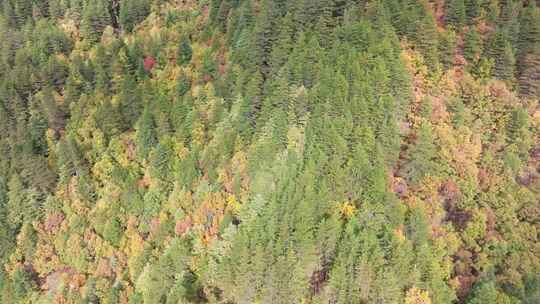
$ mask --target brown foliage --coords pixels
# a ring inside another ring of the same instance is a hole
[[[193,224],[191,219],[190,217],[186,217],[185,219],[177,221],[175,227],[175,231],[176,235],[181,236],[188,232],[191,228]]]
[[[64,215],[63,214],[59,212],[54,212],[56,213],[48,214],[47,216],[44,223],[44,230],[49,233],[54,232],[59,228],[64,219]]]

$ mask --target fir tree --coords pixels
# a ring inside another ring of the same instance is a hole
[[[456,28],[460,28],[464,25],[466,18],[466,9],[464,0],[451,0],[447,1],[446,14],[446,22],[456,27]]]
[[[453,66],[456,50],[456,34],[454,30],[450,26],[443,34],[442,32],[439,47],[440,61],[445,69],[447,69]]]
[[[514,76],[515,64],[515,58],[514,51],[507,37],[507,33],[504,28],[500,27],[495,31],[492,37],[489,46],[487,50],[488,54],[494,61],[494,65],[492,71],[492,76],[500,79],[507,80],[512,80]]]
[[[189,39],[188,38],[184,36],[181,40],[177,51],[176,58],[176,63],[182,66],[189,64],[191,60],[192,56],[192,50]]]
[[[538,80],[540,76],[540,69],[538,64],[540,60],[540,10],[531,3],[527,8],[523,9],[523,12],[520,18],[520,31],[518,43],[517,62],[517,68],[520,92],[523,96],[538,97],[540,93],[540,85]]]
[[[123,29],[128,32],[131,32],[136,25],[141,22],[147,17],[150,12],[150,5],[149,1],[141,0],[125,0],[120,2],[119,21]]]
[[[474,24],[476,18],[480,15],[481,9],[482,3],[483,5],[483,0],[465,0],[465,4],[467,20],[467,23],[471,25]]]
[[[157,143],[157,135],[155,129],[156,128],[154,118],[149,106],[146,106],[137,124],[137,131],[136,135],[137,141],[137,148],[138,154],[141,159],[146,159],[148,156],[151,150]]]
[[[436,160],[436,148],[433,137],[431,123],[423,122],[418,131],[417,140],[416,144],[409,150],[409,161],[404,168],[406,177],[412,181],[410,182],[416,183],[422,180],[427,175],[435,174],[437,167]]]
[[[431,68],[437,67],[438,63],[438,35],[436,26],[434,18],[431,14],[432,13],[428,13],[418,22],[418,26],[415,33],[415,40],[425,59],[427,65]]]
[[[96,42],[100,39],[103,32],[106,26],[111,24],[111,17],[109,13],[108,6],[105,0],[96,0],[94,1],[89,1],[84,7],[82,13],[81,30],[82,36],[86,39],[91,43]]]
[[[469,64],[475,64],[482,52],[482,41],[480,36],[475,26],[471,26],[465,35],[464,40],[464,51],[463,49],[465,59],[467,60]]]

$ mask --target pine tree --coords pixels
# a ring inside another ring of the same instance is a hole
[[[419,21],[415,34],[415,40],[421,52],[425,59],[426,65],[431,68],[434,68],[438,66],[438,34],[435,21],[433,15],[428,11],[425,16]]]
[[[232,39],[231,44],[234,48],[239,42],[240,37],[244,32],[244,34],[250,32],[255,22],[255,19],[253,15],[253,9],[251,1],[244,1],[240,9],[240,16],[237,25],[233,34],[232,35]]]
[[[5,19],[6,26],[11,26],[11,27],[15,26],[17,21],[15,15],[15,14],[11,1],[2,1],[2,15]]]
[[[96,42],[100,39],[103,32],[107,25],[111,25],[111,17],[109,13],[107,1],[103,0],[96,0],[94,1],[90,1],[85,5],[82,13],[81,30],[83,37],[92,43]]]
[[[120,2],[119,21],[123,29],[128,32],[131,32],[136,25],[141,22],[147,17],[150,12],[150,2],[145,0],[124,0]]]
[[[192,84],[191,78],[187,75],[185,74],[183,74],[178,78],[176,86],[176,91],[178,96],[183,96],[189,92],[191,88]]]
[[[10,179],[8,183],[8,191],[7,195],[8,199],[7,205],[8,207],[8,219],[10,226],[11,230],[18,230],[23,223],[24,219],[24,214],[26,203],[26,192],[22,180],[18,174],[13,174]]]
[[[409,162],[404,167],[406,177],[412,181],[410,182],[416,183],[422,180],[427,175],[433,175],[437,173],[436,152],[436,148],[433,137],[431,124],[427,122],[423,122],[418,131],[417,140],[414,146],[409,149]]]
[[[148,105],[147,105],[144,110],[137,124],[136,130],[137,148],[137,152],[140,159],[146,159],[148,156],[151,150],[157,143],[157,136],[155,123],[153,115]]]
[[[492,35],[489,47],[487,50],[489,57],[493,59],[494,63],[492,71],[492,76],[504,80],[512,80],[514,76],[515,62],[515,57],[513,49],[507,37],[507,33],[505,29],[500,26]]]
[[[481,5],[483,4],[483,0],[465,0],[465,4],[467,20],[467,23],[471,25],[475,23],[475,19],[480,15],[481,9]]]
[[[459,29],[465,24],[466,17],[466,9],[464,0],[451,0],[447,1],[446,16],[446,22],[454,26]]]
[[[539,81],[540,77],[540,68],[538,63],[540,62],[540,10],[531,3],[528,7],[524,9],[522,14],[520,17],[520,31],[518,43],[517,62],[517,68],[520,93],[525,96],[538,97],[540,93],[540,85]]]
[[[217,63],[213,57],[211,50],[207,50],[203,55],[202,59],[202,63],[201,72],[203,76],[203,80],[208,81],[209,81],[216,78],[217,67]]]
[[[22,26],[26,24],[27,20],[32,18],[32,0],[13,0],[13,5],[15,17],[17,24],[17,25]],[[7,2],[9,1],[4,1]]]
[[[66,2],[61,0],[49,0],[48,3],[49,11],[49,15],[52,17],[56,18],[64,16],[67,6]]]
[[[539,52],[540,46],[540,9],[536,8],[532,2],[529,6],[523,9],[519,19],[520,25],[519,37],[518,42],[518,52],[517,56],[518,58],[518,71],[522,71],[525,65],[521,64],[521,59],[525,57],[528,54],[532,53]]]
[[[127,74],[120,84],[119,93],[119,106],[122,113],[123,119],[127,125],[131,127],[135,125],[141,114],[143,110],[142,97],[141,88],[137,87],[137,84],[134,76]]]
[[[441,34],[441,38],[440,40],[439,47],[440,61],[445,69],[447,69],[453,66],[456,50],[456,33],[450,26],[445,32]]]
[[[22,266],[18,266],[14,271],[12,275],[13,287],[14,295],[18,301],[23,301],[26,296],[34,289],[36,288],[36,284],[31,277],[31,276]]]
[[[524,129],[528,128],[528,114],[526,110],[522,108],[516,108],[512,113],[511,120],[508,126],[508,135],[511,142],[515,142],[521,138],[523,134]]]
[[[521,64],[525,67],[519,77],[519,90],[522,95],[534,98],[540,98],[540,50],[539,52],[533,53],[527,55],[522,59]]]
[[[192,54],[192,50],[189,39],[185,36],[184,35],[181,39],[180,44],[178,48],[176,56],[176,63],[182,66],[189,64],[191,62]]]
[[[464,40],[464,50],[463,50],[465,58],[469,64],[474,65],[482,52],[482,42],[481,37],[478,32],[475,26],[471,26],[465,35]]]

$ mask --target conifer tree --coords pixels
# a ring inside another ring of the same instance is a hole
[[[156,128],[154,118],[149,106],[147,105],[144,110],[137,124],[137,131],[136,135],[137,141],[137,152],[140,159],[146,159],[148,156],[151,150],[157,143],[157,134],[155,128]]]
[[[446,12],[447,10],[446,17],[446,22],[456,27],[456,28],[460,28],[464,25],[466,18],[466,9],[464,0],[450,0],[445,3],[447,3]]]
[[[482,52],[482,41],[480,36],[475,26],[470,26],[464,37],[464,51],[463,49],[465,59],[467,60],[469,64],[475,64]]]
[[[507,37],[507,33],[505,29],[500,26],[492,35],[489,47],[487,50],[489,57],[493,58],[494,64],[492,71],[492,76],[504,80],[512,80],[514,76],[515,66],[515,56],[514,51]]]
[[[120,2],[119,21],[123,29],[128,32],[131,32],[136,25],[141,22],[147,17],[150,12],[150,2],[143,0],[124,0]]]
[[[415,34],[415,40],[425,59],[427,66],[433,69],[433,68],[438,66],[438,34],[434,18],[431,13],[427,12],[425,16],[422,17],[418,24]]]
[[[8,183],[8,191],[7,196],[8,200],[7,204],[8,208],[8,218],[11,230],[18,230],[23,223],[24,219],[24,215],[27,198],[26,197],[26,192],[22,180],[18,174],[13,174],[10,179]]]
[[[16,21],[19,26],[23,26],[27,21],[30,18],[32,18],[32,0],[13,0],[13,5],[14,13]],[[4,2],[8,2],[10,1],[6,1]]]
[[[540,51],[525,55],[521,62],[522,68],[525,67],[521,73],[519,77],[519,87],[521,95],[528,96],[534,98],[540,98]]]
[[[191,60],[192,56],[192,49],[188,38],[184,36],[181,39],[180,44],[178,48],[176,56],[176,63],[182,66],[189,64]]]
[[[417,140],[416,144],[409,150],[409,161],[404,168],[407,179],[408,178],[414,183],[418,182],[427,175],[435,174],[437,168],[436,159],[436,148],[433,137],[431,124],[427,122],[423,122],[418,131]]]
[[[518,43],[517,60],[517,68],[520,92],[523,96],[538,97],[540,93],[540,85],[538,80],[540,77],[540,68],[538,64],[540,61],[540,10],[531,3],[527,8],[523,9],[523,12],[520,18],[520,31]]]
[[[100,39],[103,32],[106,26],[111,24],[111,17],[109,13],[107,1],[103,0],[96,0],[94,1],[89,1],[84,7],[82,12],[81,31],[83,37],[92,43],[96,42]]]
[[[445,32],[441,34],[441,39],[439,45],[440,61],[445,69],[447,69],[453,66],[456,49],[456,33],[450,26]]]
[[[474,24],[476,18],[480,15],[481,9],[482,3],[483,5],[483,0],[465,0],[465,6],[467,19],[467,23],[471,25]]]

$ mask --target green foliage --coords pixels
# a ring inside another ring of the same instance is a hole
[[[409,152],[409,160],[404,168],[406,176],[414,183],[418,182],[428,175],[437,174],[437,165],[436,160],[437,152],[433,136],[431,123],[423,122],[418,131],[418,137],[414,146],[412,146]]]
[[[111,24],[111,17],[108,8],[108,3],[104,0],[97,0],[95,1],[88,1],[84,7],[82,13],[81,28],[81,32],[83,36],[87,40],[92,43],[96,42],[100,39],[105,27]]]
[[[540,263],[536,240],[539,217],[537,96],[540,89],[540,11],[535,2],[467,0],[437,1],[394,0],[382,1],[332,0],[212,0],[206,1],[4,0],[0,9],[0,154],[0,303],[371,303],[538,303]]]
[[[150,108],[147,104],[137,124],[136,143],[137,141],[137,152],[138,156],[142,159],[146,159],[148,156],[151,150],[157,143],[156,125],[155,124],[154,116],[150,110]]]
[[[492,76],[500,79],[507,80],[512,80],[514,77],[515,65],[516,61],[514,51],[508,39],[508,35],[505,28],[499,27],[492,35],[488,48],[486,49],[487,53],[494,61],[494,65],[492,71]]]
[[[14,295],[16,299],[20,301],[24,299],[32,290],[36,288],[35,283],[32,279],[29,273],[20,265],[12,274],[12,283]]]
[[[415,39],[417,44],[425,59],[427,66],[432,69],[438,67],[438,35],[435,21],[433,15],[430,13],[428,13],[419,20],[415,35]]]
[[[474,65],[478,61],[479,57],[482,53],[482,40],[476,28],[477,27],[470,27],[466,33],[464,39],[464,48],[463,50],[464,56],[468,63]]]
[[[178,64],[182,66],[189,64],[192,58],[192,50],[189,39],[186,37],[182,37],[180,44],[178,48],[176,58],[177,64]]]
[[[125,31],[131,32],[137,24],[143,21],[149,15],[150,11],[150,2],[143,0],[125,0],[120,2],[119,21]]]
[[[448,69],[453,66],[456,52],[456,39],[457,39],[455,31],[453,29],[449,28],[446,32],[441,34],[441,38],[439,43],[439,47],[440,61],[444,68]]]
[[[475,3],[469,3],[469,9],[468,11],[465,4],[466,0],[451,0],[446,2],[447,4],[446,10],[447,10],[446,14],[445,19],[447,23],[459,28],[465,24],[466,19],[467,15],[471,14],[471,8],[474,12],[475,7]],[[472,2],[471,0],[466,2]]]

